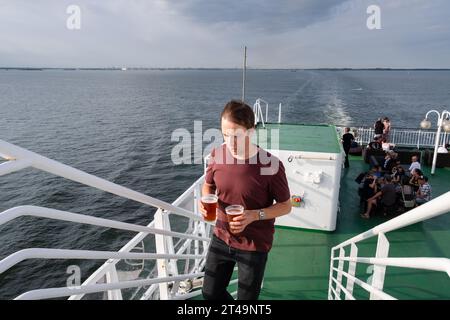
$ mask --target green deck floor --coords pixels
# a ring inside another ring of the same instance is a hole
[[[357,190],[358,186],[354,179],[359,173],[367,170],[368,165],[364,163],[360,157],[350,157],[350,168],[343,171],[340,195],[341,211],[338,218],[336,231],[329,233],[281,228],[277,227],[273,249],[270,253],[260,299],[327,299],[330,262],[330,251],[332,247],[389,219],[378,215],[368,220],[361,219],[359,215],[360,211]],[[387,234],[390,243],[389,257],[450,257],[450,215],[446,214]],[[388,267],[386,271],[385,291],[395,297],[401,299],[450,299],[450,279],[447,274],[439,272],[431,272],[420,270]],[[450,168],[437,169],[435,176],[430,176],[430,167],[425,167],[424,171],[430,178],[434,198],[450,190]],[[359,243],[359,256],[374,256],[375,252],[376,237]],[[356,276],[360,279],[366,281],[370,276],[372,268],[367,265],[359,264],[356,271]],[[354,297],[365,299],[369,297],[367,293],[355,285]]]
[[[359,157],[350,157],[350,168],[342,172],[340,196],[341,211],[338,217],[336,232],[323,232],[276,227],[274,245],[269,255],[260,300],[286,299],[291,300],[316,300],[327,299],[330,264],[330,251],[332,247],[389,219],[381,216],[376,216],[368,220],[361,219],[357,190],[358,184],[353,180],[359,173],[368,170],[368,165]],[[389,257],[450,257],[450,213],[386,234],[390,244]],[[398,299],[450,299],[450,279],[447,274],[440,272],[431,272],[422,270],[387,267],[384,291]],[[434,198],[450,190],[450,168],[437,169],[435,176],[430,176],[430,167],[424,167],[424,173],[429,176]],[[376,237],[358,243],[359,256],[373,257],[375,253]],[[374,268],[364,264],[357,264],[356,277],[367,282]],[[369,299],[369,294],[355,284],[354,295],[356,299]],[[237,291],[237,285],[229,286],[229,292]],[[349,267],[345,264],[344,271]]]
[[[331,125],[312,125],[290,124],[281,124],[267,123],[264,129],[260,123],[257,127],[257,134],[254,138],[253,142],[264,146],[267,142],[269,149],[290,150],[309,152],[339,153],[342,151],[336,135],[336,128]],[[276,139],[276,142],[280,145],[274,145],[273,139]],[[260,135],[264,133],[266,135]]]

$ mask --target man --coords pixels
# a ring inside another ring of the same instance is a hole
[[[416,156],[412,156],[411,160],[412,162],[409,168],[410,169],[408,169],[412,176],[414,170],[416,169],[421,170],[421,166],[419,162],[418,161],[418,157]]]
[[[230,101],[225,107],[221,115],[221,127],[225,143],[211,152],[211,160],[206,171],[205,182],[202,188],[202,195],[217,193],[218,199],[217,219],[207,257],[205,267],[205,274],[202,292],[205,300],[229,300],[233,299],[226,289],[231,278],[235,264],[238,263],[238,300],[256,300],[259,295],[268,254],[272,246],[273,239],[275,218],[289,213],[292,207],[290,193],[284,167],[281,161],[258,146],[251,143],[251,135],[254,131],[255,118],[251,107],[239,101]],[[230,205],[240,205],[245,208],[244,213],[228,222],[224,208]],[[206,212],[200,201],[199,205],[201,213],[206,217]]]
[[[392,182],[392,177],[388,175],[384,178],[385,182],[381,188],[382,189],[372,197],[367,200],[368,204],[367,211],[361,215],[362,218],[369,219],[370,217],[370,213],[373,207],[381,205],[386,207],[390,207],[395,205],[397,197],[395,185]]]
[[[350,133],[350,128],[346,127],[348,128],[345,128],[345,133],[342,138],[343,150],[344,148],[345,156],[345,165],[344,163],[345,168],[349,168],[349,163],[348,156],[351,145],[354,140],[354,138],[353,134]]]
[[[428,177],[424,176],[420,176],[418,182],[419,180],[419,189],[417,192],[416,199],[416,203],[419,205],[423,204],[431,200],[431,195],[432,191],[431,187],[428,182]]]

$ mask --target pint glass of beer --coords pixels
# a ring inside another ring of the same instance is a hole
[[[226,215],[227,213],[228,222],[232,222],[234,218],[244,213],[244,207],[240,205],[231,205],[225,208]],[[239,234],[237,232],[233,232],[230,227],[230,232],[235,234]]]
[[[207,212],[207,214],[205,218],[206,221],[215,221],[216,219],[216,212],[218,204],[218,197],[213,194],[209,194],[201,197],[201,202]]]

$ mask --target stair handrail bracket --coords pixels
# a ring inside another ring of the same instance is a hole
[[[0,156],[7,161],[0,163],[0,176],[15,172],[30,167],[110,193],[157,209],[154,218],[147,226],[94,217],[89,215],[30,205],[22,205],[0,212],[0,226],[7,223],[14,223],[16,218],[29,216],[113,229],[129,231],[137,233],[134,238],[127,243],[118,251],[104,251],[44,248],[28,248],[15,252],[0,260],[0,274],[27,259],[66,259],[105,260],[104,264],[77,288],[67,287],[39,289],[28,291],[20,295],[15,299],[41,299],[67,297],[71,300],[78,300],[83,298],[86,293],[105,292],[108,299],[123,299],[121,289],[132,288],[138,290],[150,286],[140,299],[150,299],[156,297],[162,299],[186,299],[201,294],[201,290],[186,292],[178,290],[181,282],[204,277],[203,269],[214,223],[204,221],[202,216],[197,212],[197,200],[204,178],[204,174],[189,188],[171,204],[106,180],[45,157],[0,139]],[[158,267],[156,274],[150,274],[144,279],[120,281],[115,264],[128,259],[144,261],[153,260]],[[189,220],[187,232],[176,232],[171,230],[169,215],[175,215]],[[145,252],[143,241],[148,235],[153,235],[157,241],[156,252]],[[179,260],[185,261],[185,269],[180,271],[177,262]],[[195,252],[191,254],[191,243],[195,243]],[[105,277],[107,283],[97,283]],[[141,252],[131,252],[134,248],[142,250]],[[175,246],[173,239],[179,239]],[[203,250],[198,250],[201,243]],[[142,242],[142,247],[137,246]]]
[[[387,299],[397,299],[383,291],[386,269],[387,266],[427,270],[431,271],[444,272],[450,277],[450,259],[445,257],[403,257],[389,258],[389,252],[390,244],[386,234],[399,229],[446,214],[450,213],[450,191],[412,210],[349,239],[336,246],[331,249],[328,298],[330,300],[340,300],[342,291],[346,300],[354,300],[353,289],[354,284],[358,285],[370,293],[370,300]],[[357,244],[362,241],[377,236],[378,238],[375,257],[362,257],[358,256],[358,248]],[[356,263],[368,264],[373,266],[373,273],[371,277],[371,284],[355,278]],[[343,276],[347,279],[347,283],[344,288],[342,281]],[[344,271],[344,262],[348,262],[348,270]],[[346,248],[350,245],[350,253],[346,255]],[[334,263],[338,263],[337,268]]]

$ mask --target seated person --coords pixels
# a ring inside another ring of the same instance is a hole
[[[364,206],[367,202],[367,199],[371,198],[377,191],[377,187],[376,180],[377,182],[377,177],[372,175],[371,173],[365,173],[363,178],[360,178],[360,175],[356,180],[357,182],[360,181],[359,184],[358,193],[360,197],[360,205],[364,204]],[[364,207],[364,211],[365,209],[367,207]]]
[[[378,192],[372,197],[368,199],[368,207],[365,213],[360,216],[366,219],[370,218],[370,213],[373,207],[382,206],[387,207],[391,207],[395,205],[397,200],[397,195],[395,190],[395,186],[392,183],[392,178],[389,176],[385,176],[385,183],[382,187],[380,191]]]
[[[383,164],[383,170],[390,174],[392,173],[392,169],[394,168],[396,159],[396,153],[392,151],[388,151],[386,154],[384,163]]]
[[[385,138],[382,138],[381,141],[381,145],[383,150],[385,151],[389,151],[395,147],[395,145],[387,142]]]
[[[403,184],[403,178],[404,178],[406,173],[405,172],[404,168],[401,166],[397,166],[395,167],[394,167],[392,172],[393,172],[392,176],[393,178],[393,182],[397,184]],[[410,181],[406,182],[409,183],[409,182]]]
[[[419,178],[424,175],[420,169],[413,169],[411,179],[410,177],[409,183],[413,188],[415,192],[417,192],[419,188]]]
[[[380,139],[378,137],[374,137],[373,141],[368,144],[367,148],[373,150],[382,150],[382,146],[380,142],[379,141]]]
[[[418,181],[419,181],[419,189],[417,192],[416,198],[416,202],[418,205],[423,204],[431,200],[432,194],[431,196],[432,191],[431,187],[428,182],[428,177],[424,176],[421,176]]]
[[[383,174],[382,173],[382,168],[378,165],[374,166],[371,170],[371,174],[372,174],[378,178],[381,178]]]
[[[408,169],[412,176],[413,172],[414,169],[419,169],[420,171],[421,167],[421,166],[419,162],[418,161],[418,157],[416,156],[412,156],[411,161],[412,162],[409,168],[410,169]]]

